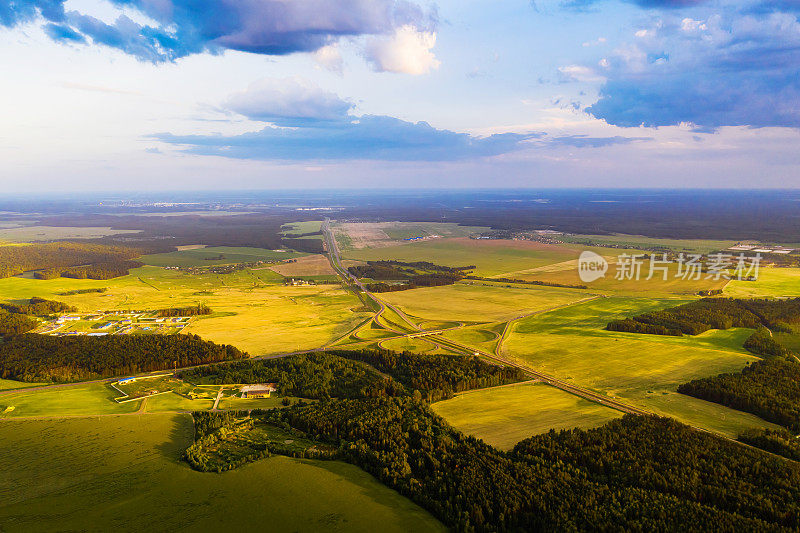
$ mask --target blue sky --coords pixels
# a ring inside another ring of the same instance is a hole
[[[358,187],[799,187],[800,181],[800,1],[604,0],[503,1],[301,0],[0,0],[0,162],[0,185],[5,191],[128,189]]]

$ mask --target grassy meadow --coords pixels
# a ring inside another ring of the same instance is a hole
[[[0,421],[0,438],[5,453],[0,454],[0,529],[7,532],[70,531],[214,531],[224,524],[226,530],[262,529],[266,523],[275,531],[373,531],[377,523],[383,531],[441,531],[445,530],[432,516],[356,467],[349,464],[273,457],[221,474],[196,473],[180,460],[180,454],[192,442],[193,428],[189,415],[148,414],[141,415],[47,421]]]
[[[511,448],[518,442],[533,435],[546,432],[552,429],[589,428],[596,427],[622,415],[622,413],[578,397],[541,383],[523,383],[461,393],[451,399],[432,404],[432,409],[460,431],[477,437],[489,444],[505,450]]]

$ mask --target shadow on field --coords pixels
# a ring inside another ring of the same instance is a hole
[[[328,461],[301,459],[294,459],[321,469],[325,470],[338,477],[346,477],[348,483],[358,486],[363,495],[367,496],[375,502],[382,505],[392,508],[397,507],[397,499],[392,496],[392,491],[375,491],[375,482],[380,483],[380,481],[369,473],[355,465],[342,461]],[[353,473],[347,471],[352,468],[357,469],[364,475],[353,475]],[[409,499],[409,505],[413,505]]]
[[[180,462],[182,454],[188,446],[192,444],[194,436],[194,425],[190,414],[176,414],[172,416],[169,425],[169,433],[166,440],[155,447],[162,456],[171,461]]]

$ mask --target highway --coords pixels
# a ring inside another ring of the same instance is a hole
[[[566,392],[596,403],[627,413],[642,415],[651,414],[650,412],[597,392],[578,386],[536,370],[532,368],[507,359],[501,355],[498,342],[497,353],[492,353],[462,344],[439,336],[446,330],[433,330],[424,334],[437,337],[434,342],[457,352],[472,355],[477,355],[503,365],[517,368],[533,378]],[[363,283],[348,272],[343,266],[341,262],[340,252],[327,218],[321,227],[324,235],[330,263],[346,284],[357,288],[356,292],[365,295],[378,305],[379,310],[373,318],[373,321],[388,308],[396,313],[416,331],[411,333],[396,332],[399,336],[381,340],[419,336],[420,328],[408,319],[406,315],[367,290]],[[501,341],[505,337],[512,322],[519,319],[557,309],[566,306],[556,306],[550,309],[519,315],[509,321],[501,336]],[[580,301],[585,302],[602,296],[595,295]]]

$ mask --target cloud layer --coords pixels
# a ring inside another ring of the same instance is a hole
[[[238,113],[256,121],[268,122],[281,126],[299,126],[325,122],[346,120],[349,111],[354,105],[342,99],[334,93],[325,91],[307,80],[297,77],[286,79],[264,79],[251,84],[245,91],[231,95],[224,104],[225,109]]]
[[[140,24],[122,13],[112,25],[83,12],[64,10],[65,0],[14,0],[0,3],[0,25],[11,27],[34,21],[43,21],[48,35],[56,41],[89,42],[116,48],[145,61],[163,62],[198,53],[218,53],[224,50],[235,50],[259,54],[282,55],[297,52],[312,52],[336,42],[340,37],[368,35],[395,35],[396,29],[409,28],[416,32],[431,33],[436,25],[435,16],[423,12],[417,5],[405,0],[223,0],[108,0],[117,7],[135,10],[152,20],[153,24]]]
[[[170,134],[159,134],[152,137],[166,143],[183,146],[188,153],[242,159],[298,161],[322,160],[444,161],[449,161],[498,155],[522,149],[526,140],[537,138],[540,134],[498,134],[487,137],[475,137],[468,134],[434,128],[425,122],[412,123],[391,117],[365,115],[349,121],[299,128],[266,127],[262,131],[232,136],[210,135],[177,136]]]

